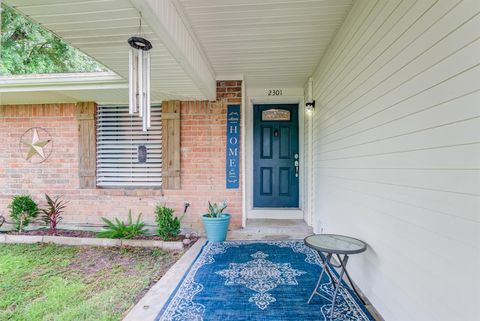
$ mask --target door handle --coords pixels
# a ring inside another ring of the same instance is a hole
[[[295,172],[295,177],[299,178],[299,156],[297,152],[294,156],[295,162],[294,160]]]

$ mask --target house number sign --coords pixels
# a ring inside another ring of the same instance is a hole
[[[283,90],[281,89],[268,89],[266,90],[267,96],[283,96]]]
[[[239,157],[240,135],[240,105],[228,105],[227,110],[227,131],[226,135],[227,139],[226,146],[226,189],[232,189],[239,188]]]

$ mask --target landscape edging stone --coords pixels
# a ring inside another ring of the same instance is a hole
[[[54,236],[28,235],[18,235],[0,234],[0,243],[20,243],[24,244],[43,243],[51,243],[63,245],[78,246],[82,246],[87,245],[91,246],[114,247],[124,246],[141,247],[151,247],[160,248],[166,250],[181,250],[185,247],[181,241],[166,241],[168,242],[157,240],[125,240],[117,239],[95,238],[84,238],[76,237]]]

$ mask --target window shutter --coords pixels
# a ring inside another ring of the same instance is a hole
[[[180,101],[166,101],[162,103],[162,123],[164,135],[163,140],[163,171],[162,169],[163,177],[163,185],[164,189],[180,189]]]
[[[95,102],[78,102],[76,106],[77,108],[77,114],[79,137],[78,146],[79,168],[79,182],[80,188],[96,188],[96,150],[95,127],[95,120],[96,108],[97,106]]]
[[[102,187],[157,188],[162,187],[162,130],[161,107],[157,105],[151,107],[151,126],[145,133],[142,128],[142,119],[136,115],[130,115],[128,106],[116,105],[99,105],[97,115],[97,186]]]

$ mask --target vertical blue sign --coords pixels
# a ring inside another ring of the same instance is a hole
[[[227,139],[226,146],[226,188],[229,189],[239,188],[239,157],[240,135],[240,105],[228,105],[227,110],[227,131],[226,135]]]

